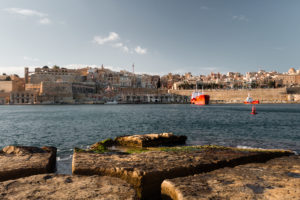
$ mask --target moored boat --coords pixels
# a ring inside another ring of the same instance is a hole
[[[104,104],[109,105],[115,105],[119,103],[115,100],[113,101],[108,101]]]
[[[244,104],[259,104],[260,103],[259,100],[253,100],[252,97],[251,98],[249,93],[248,96],[244,102]]]
[[[191,104],[200,105],[207,105],[209,104],[210,96],[206,94],[204,94],[203,90],[203,86],[202,88],[202,92],[199,92],[197,89],[197,82],[196,84],[196,91],[193,92],[191,96]]]

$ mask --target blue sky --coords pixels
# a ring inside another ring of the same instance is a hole
[[[300,34],[299,17],[300,0],[285,0],[190,0],[185,1],[173,0],[13,0],[0,0],[0,72],[15,73],[22,75],[24,66],[34,67],[54,64],[66,67],[101,66],[102,64],[116,70],[132,70],[131,66],[134,62],[136,72],[158,74],[191,72],[196,75],[217,72],[239,71],[243,73],[261,69],[285,72],[292,66],[299,70],[300,60],[300,43],[299,38]]]

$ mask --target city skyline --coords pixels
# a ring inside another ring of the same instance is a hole
[[[131,71],[133,62],[135,64],[137,73],[145,73],[163,75],[169,72],[182,74],[189,71],[195,74],[207,74],[211,72],[225,73],[230,71],[243,73],[263,69],[269,71],[285,72],[292,67],[299,69],[299,59],[296,53],[300,50],[298,37],[300,30],[296,22],[300,15],[297,10],[300,2],[290,0],[288,4],[282,1],[191,1],[187,2],[179,1],[78,1],[45,1],[41,2],[36,0],[26,1],[9,1],[3,0],[0,9],[0,44],[0,73],[14,73],[23,75],[24,66],[34,67],[48,65],[57,65],[70,68],[87,66],[96,67],[105,66],[117,71],[122,70]]]

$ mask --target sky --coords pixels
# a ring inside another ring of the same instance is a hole
[[[225,73],[230,71],[243,73],[260,70],[285,72],[292,67],[299,69],[300,63],[300,25],[300,1],[296,0],[180,0],[0,0],[0,73],[16,74],[23,75],[24,67],[28,67],[32,70],[36,67],[57,65],[62,67],[75,68],[88,66],[97,67],[103,65],[117,71],[122,70],[131,71],[134,63],[136,73],[144,73],[164,75],[170,72],[183,74],[190,71],[195,75],[206,74],[213,72]]]

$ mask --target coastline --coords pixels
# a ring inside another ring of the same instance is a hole
[[[291,199],[300,194],[296,189],[299,185],[300,169],[300,157],[287,150],[271,149],[236,148],[212,145],[196,146],[187,146],[182,143],[186,140],[186,136],[175,136],[169,133],[152,134],[125,136],[100,141],[86,149],[75,148],[72,157],[72,175],[53,174],[57,160],[52,158],[56,153],[56,147],[45,148],[13,146],[5,147],[0,153],[0,161],[4,167],[0,168],[0,195],[5,199],[13,195],[22,198],[27,198],[26,194],[30,194],[37,198],[45,198],[47,194],[54,194],[62,199],[70,199],[76,190],[76,195],[83,196],[87,190],[91,199],[104,198],[109,198],[108,188],[118,191],[114,193],[116,199],[196,199],[216,197],[225,198],[236,194],[237,199],[242,196],[250,196],[254,198],[266,198],[276,194],[278,199],[282,198]],[[105,185],[94,187],[95,181],[105,182]],[[242,192],[237,194],[230,188],[234,188]],[[85,184],[85,189],[78,191],[81,186]],[[31,193],[35,190],[39,190],[39,193]],[[59,188],[52,187],[59,184]],[[110,149],[111,145],[117,147]],[[257,169],[261,170],[258,175]],[[263,182],[260,177],[264,177]],[[167,145],[166,147],[160,145]]]
[[[133,88],[122,91],[117,91],[112,94],[108,93],[88,95],[89,96],[80,96],[73,94],[62,93],[56,95],[52,94],[42,98],[38,98],[33,101],[29,99],[30,94],[27,90],[20,94],[16,94],[6,95],[6,101],[2,97],[1,105],[28,105],[67,104],[75,105],[82,104],[104,104],[112,102],[116,102],[119,104],[189,104],[191,95],[195,90],[177,90],[155,89],[149,89],[145,90],[138,88]],[[203,90],[203,93],[210,96],[210,104],[243,104],[249,94],[254,100],[259,100],[260,104],[300,104],[300,88],[261,88],[259,89],[215,89]]]

